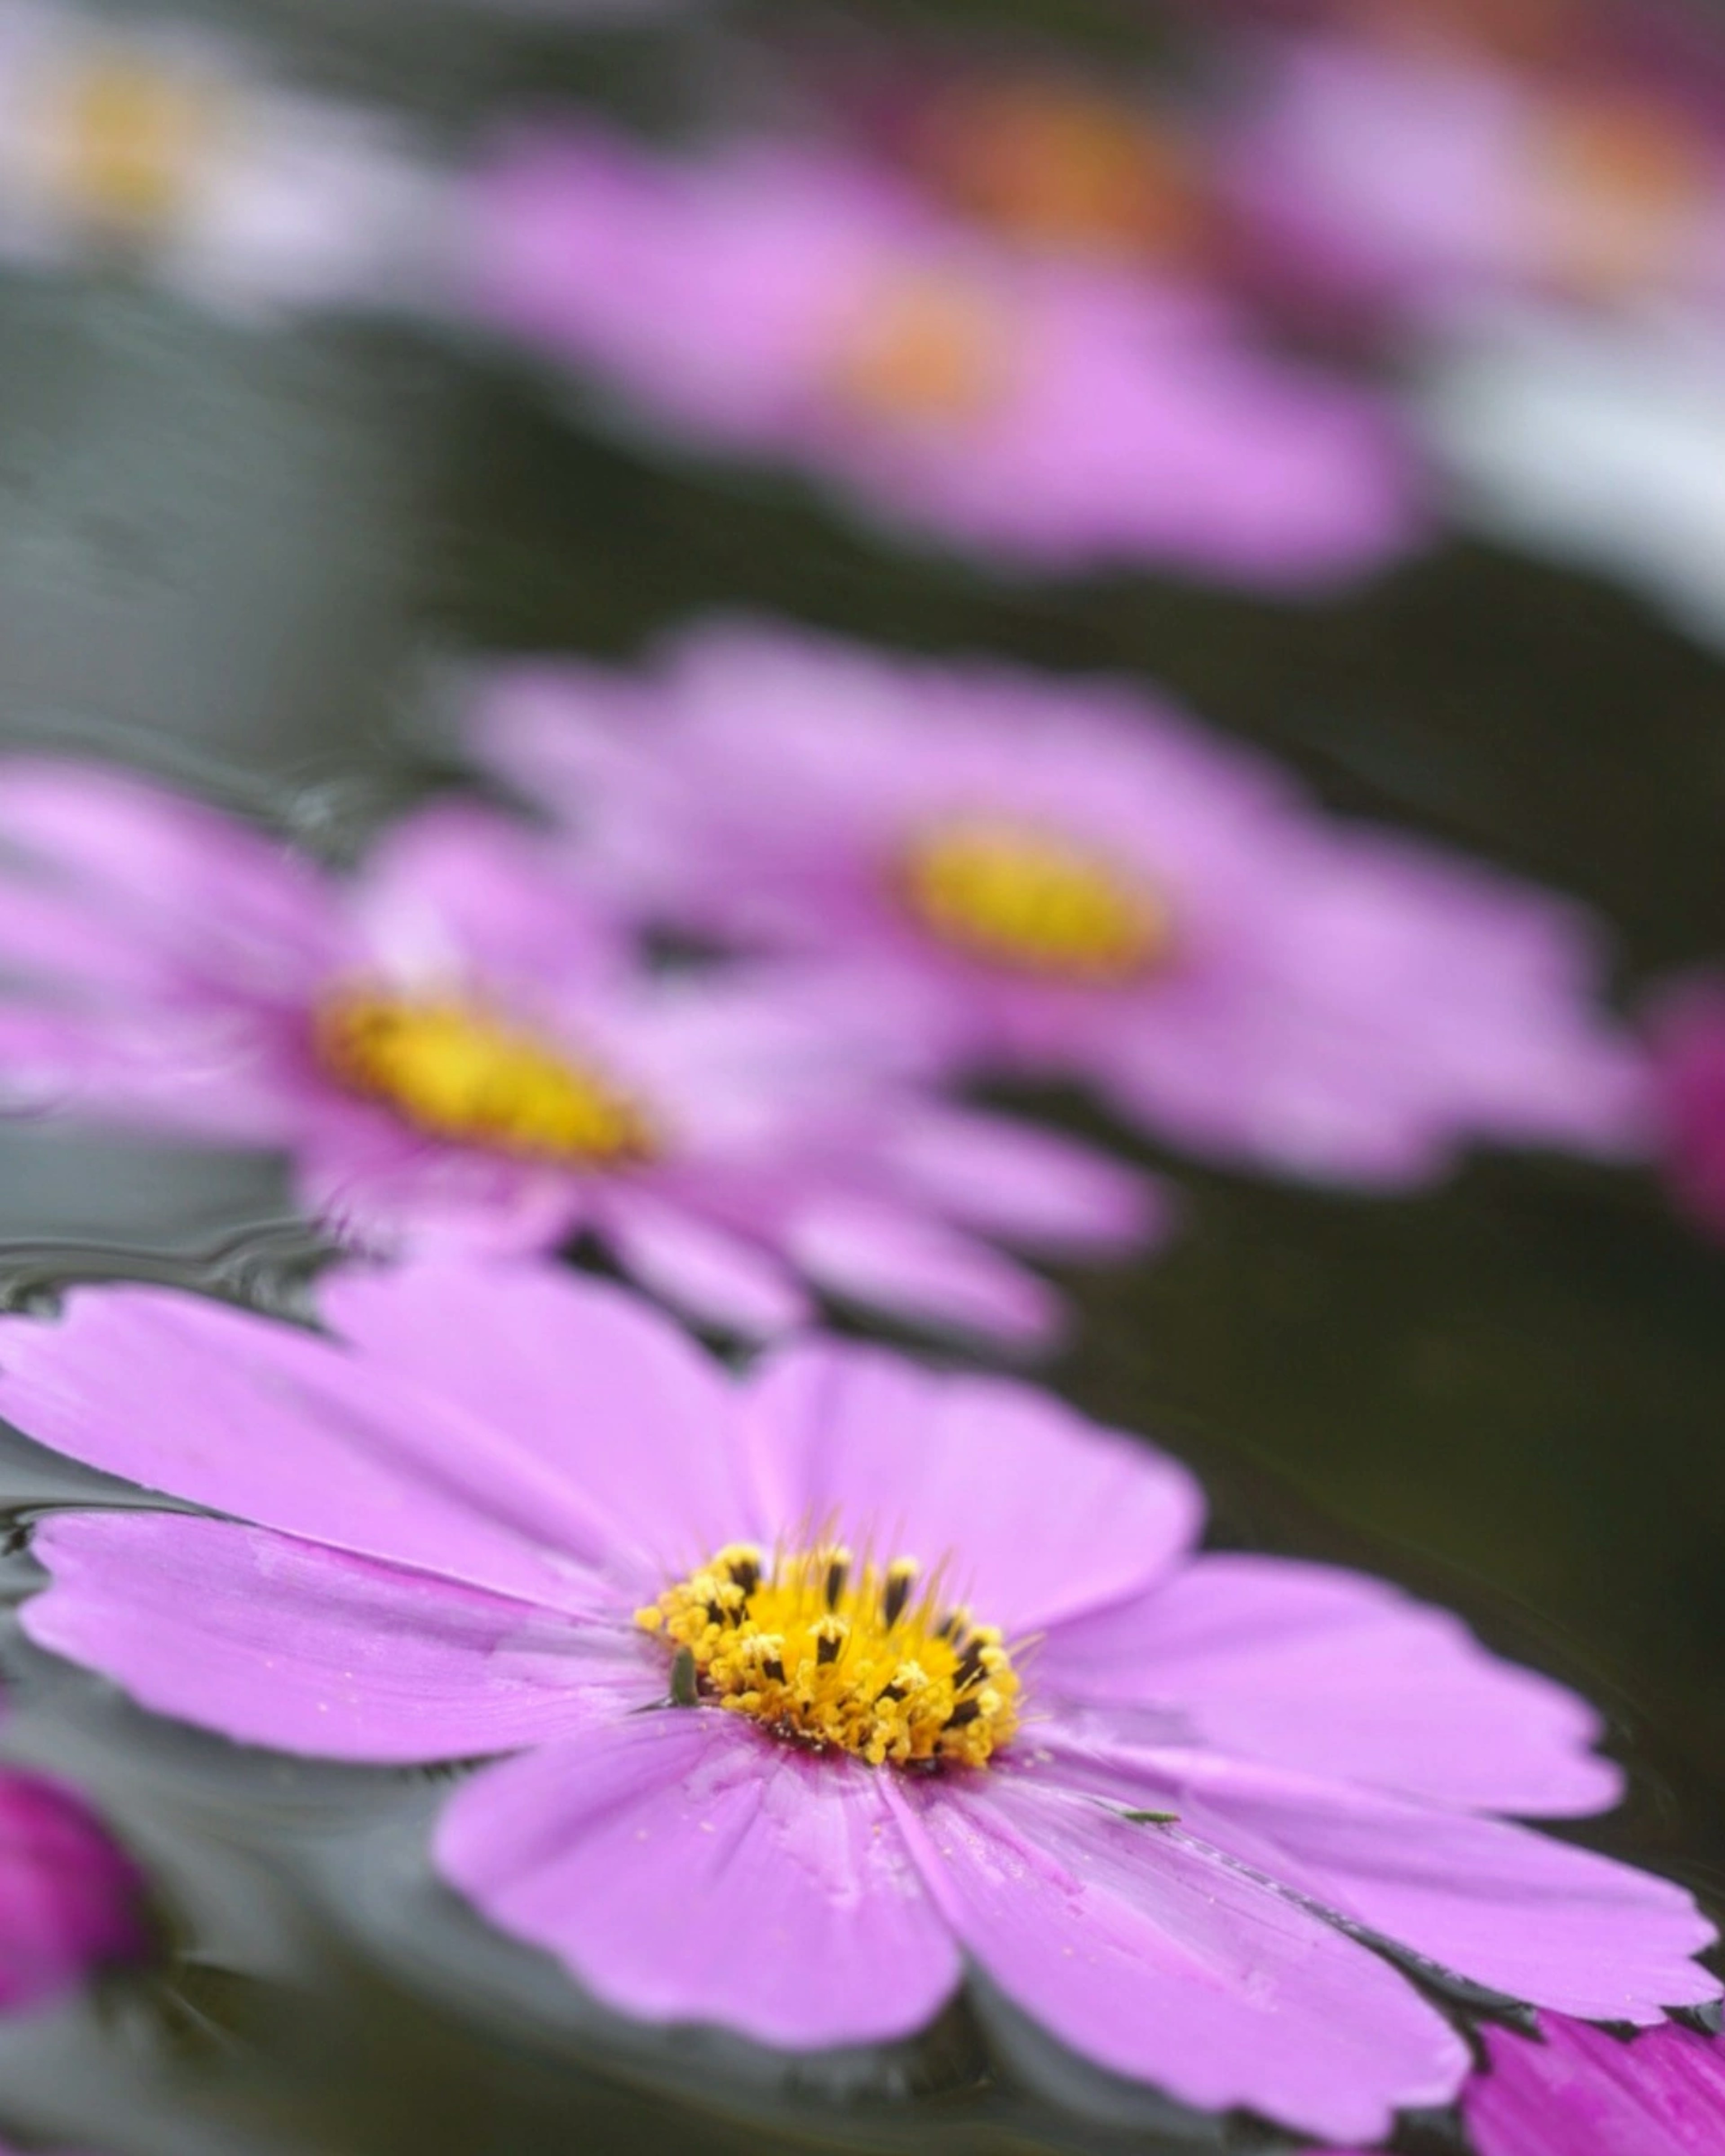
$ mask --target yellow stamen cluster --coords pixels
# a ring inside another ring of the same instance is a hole
[[[866,312],[843,341],[833,375],[834,389],[843,404],[885,419],[937,424],[958,423],[978,417],[997,403],[1002,390],[1009,340],[998,309],[983,294],[943,277],[913,274],[891,282],[871,299]]]
[[[649,1161],[658,1150],[654,1133],[638,1104],[605,1077],[535,1034],[458,997],[415,997],[353,988],[327,996],[316,1018],[316,1045],[323,1066],[353,1092],[387,1103],[408,1124],[429,1135],[530,1159],[571,1166],[616,1168]]]
[[[919,1587],[919,1568],[911,1560],[858,1561],[842,1546],[829,1543],[767,1561],[754,1546],[733,1544],[636,1614],[638,1625],[664,1639],[692,1671],[696,1697],[752,1718],[779,1738],[818,1752],[839,1749],[873,1764],[922,1769],[983,1765],[1014,1731],[1019,1682],[998,1630],[973,1623],[966,1609],[942,1603],[937,1581]]]
[[[219,100],[208,83],[138,55],[119,50],[98,53],[81,64],[57,90],[57,105],[42,134],[42,153],[52,169],[49,177],[80,213],[120,234],[154,228],[176,215],[192,191],[196,173],[223,119]]]
[[[901,892],[916,916],[942,940],[998,965],[1093,985],[1116,985],[1151,968],[1166,957],[1173,937],[1169,911],[1159,896],[1084,849],[1060,837],[1004,822],[966,819],[934,829],[905,850],[898,866]]]

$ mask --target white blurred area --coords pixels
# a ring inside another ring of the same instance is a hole
[[[90,268],[118,261],[208,307],[241,316],[320,305],[388,306],[422,303],[435,273],[446,184],[405,129],[383,114],[309,95],[276,80],[244,45],[196,28],[146,18],[109,18],[41,0],[0,0],[0,260],[17,269]]]
[[[1484,315],[1438,341],[1424,360],[1415,403],[1429,449],[1451,489],[1454,513],[1465,522],[1529,551],[1611,575],[1642,593],[1699,639],[1725,649],[1725,322],[1656,313],[1590,316],[1562,309],[1510,306]]]

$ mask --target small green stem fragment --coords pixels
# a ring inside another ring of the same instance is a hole
[[[675,1707],[691,1707],[698,1704],[699,1696],[696,1666],[693,1650],[686,1644],[677,1648],[671,1664],[669,1701]]]
[[[1177,1813],[1149,1810],[1128,1810],[1119,1815],[1127,1822],[1137,1824],[1166,1824],[1177,1823],[1180,1816]]]

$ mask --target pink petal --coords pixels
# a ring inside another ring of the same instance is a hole
[[[380,967],[389,977],[443,986],[473,980],[496,993],[514,991],[526,999],[527,1010],[548,992],[567,992],[611,975],[624,956],[618,937],[567,870],[553,865],[544,844],[528,825],[465,801],[440,799],[390,827],[367,855],[352,894],[352,911]]]
[[[892,1825],[882,1795],[885,1777],[848,1758],[816,1758],[767,1738],[716,1709],[667,1710],[624,1718],[573,1744],[546,1748],[483,1773],[463,1788],[444,1813],[435,1846],[439,1869],[497,1926],[550,1950],[605,2004],[643,2020],[715,2023],[770,2045],[796,2050],[883,2041],[911,2034],[930,2020],[959,1982],[958,1953]]]
[[[1303,2132],[1367,2140],[1386,2133],[1394,2108],[1440,2104],[1454,2095],[1467,2069],[1467,2051],[1447,2023],[1384,1962],[1296,1902],[1194,1842],[1178,1827],[1132,1824],[1060,1783],[999,1767],[977,1780],[894,1785],[894,1799],[923,1831],[909,1830],[930,1889],[971,1954],[1012,2001],[1081,2056],[1207,2110],[1247,2107]]]
[[[16,846],[85,892],[113,921],[116,936],[178,956],[191,973],[244,988],[257,1000],[291,1001],[316,985],[337,961],[341,942],[330,895],[314,870],[282,843],[234,818],[136,777],[100,766],[19,758],[0,768],[0,841]]]
[[[143,1886],[135,1867],[79,1797],[44,1777],[0,1768],[0,2012],[24,2010],[59,1996],[95,1967],[141,1956],[147,1945],[141,1908]]]
[[[1485,2031],[1491,2070],[1471,2082],[1463,2108],[1480,2156],[1715,2156],[1725,2144],[1725,2043],[1669,2025],[1625,2041],[1558,2015],[1544,2015],[1538,2043],[1498,2028]]]
[[[750,1484],[732,1381],[673,1323],[626,1291],[543,1266],[424,1265],[373,1272],[354,1268],[327,1276],[319,1289],[328,1323],[361,1351],[374,1382],[384,1371],[439,1400],[570,1481],[587,1509],[604,1521],[608,1540],[655,1572],[687,1568],[731,1542],[758,1536],[763,1523]]]
[[[893,1146],[893,1158],[914,1186],[948,1214],[973,1227],[1041,1248],[1132,1250],[1156,1235],[1165,1222],[1166,1201],[1155,1181],[1103,1153],[1059,1133],[1013,1117],[932,1105],[905,1120]]]
[[[599,1590],[593,1568],[614,1558],[610,1534],[581,1491],[579,1441],[558,1425],[543,1428],[532,1445],[308,1332],[187,1294],[124,1286],[75,1290],[58,1322],[12,1317],[0,1322],[0,1410],[28,1435],[78,1460],[168,1494],[283,1532],[558,1609],[588,1608]]]
[[[810,1301],[783,1265],[767,1250],[701,1217],[639,1193],[614,1195],[604,1207],[607,1238],[619,1263],[632,1277],[694,1319],[752,1340],[767,1339],[808,1321]]]
[[[1592,1753],[1599,1719],[1583,1700],[1549,1679],[1491,1656],[1452,1614],[1415,1602],[1386,1583],[1337,1568],[1254,1555],[1203,1555],[1138,1601],[1062,1628],[1046,1642],[1038,1662],[1038,1681],[1068,1697],[1103,1707],[1137,1705],[1170,1711],[1206,1745],[1327,1776],[1364,1781],[1448,1805],[1532,1815],[1574,1815],[1605,1810],[1620,1794],[1620,1771]]]
[[[896,1204],[833,1194],[798,1206],[785,1230],[788,1252],[811,1280],[839,1296],[922,1326],[1034,1344],[1046,1344],[1056,1335],[1060,1317],[1060,1298],[1048,1285],[1007,1257]]]
[[[62,1514],[39,1527],[32,1546],[54,1581],[23,1610],[23,1629],[40,1645],[105,1673],[146,1707],[243,1741],[321,1757],[382,1763],[434,1762],[501,1751],[569,1734],[591,1717],[586,1699],[649,1701],[664,1691],[664,1676],[644,1640],[618,1626],[596,1635],[559,1617],[480,1591],[237,1524],[173,1513]]]
[[[1512,1823],[1389,1798],[1357,1787],[1219,1758],[1165,1749],[1138,1755],[1147,1787],[1196,1834],[1343,1915],[1471,1980],[1535,2005],[1584,2017],[1651,2024],[1667,2008],[1718,1998],[1721,1985],[1692,1959],[1716,1935],[1689,1894],[1671,1881]]]
[[[1203,1494],[1187,1471],[1148,1445],[1091,1424],[1050,1395],[1003,1378],[936,1374],[880,1350],[824,1342],[789,1347],[752,1379],[753,1438],[768,1513],[776,1530],[793,1537],[833,1522],[846,1538],[935,1564],[949,1561],[948,1588],[971,1601],[978,1618],[1014,1632],[1033,1630],[1122,1598],[1150,1584],[1191,1544],[1203,1520]]]
[[[574,1233],[585,1206],[579,1179],[559,1168],[429,1138],[381,1108],[326,1092],[295,1156],[295,1183],[305,1207],[337,1240],[359,1251],[479,1256],[517,1256],[551,1250]]]

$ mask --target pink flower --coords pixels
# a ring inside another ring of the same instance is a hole
[[[677,158],[654,153],[590,126],[517,139],[480,181],[471,214],[471,304],[495,325],[593,379],[632,418],[726,455],[778,458],[809,470],[891,527],[1043,572],[1143,561],[1281,588],[1319,584],[1369,569],[1418,536],[1408,465],[1384,409],[1357,393],[1251,351],[1222,305],[1193,285],[1151,281],[1101,263],[1036,258],[951,222],[887,173],[835,153],[761,141]]]
[[[27,2011],[57,1999],[97,1968],[138,1957],[147,1941],[141,1914],[142,1883],[135,1868],[78,1795],[45,1777],[8,1767],[0,1769],[0,2015]]]
[[[1702,973],[1667,988],[1652,1007],[1650,1031],[1663,1154],[1668,1182],[1679,1204],[1697,1224],[1716,1237],[1725,1239],[1725,978]]]
[[[929,1373],[876,1348],[808,1341],[737,1380],[627,1292],[547,1269],[425,1264],[323,1282],[327,1336],[151,1287],[75,1291],[60,1322],[4,1321],[0,1411],[38,1441],[222,1516],[128,1509],[56,1514],[33,1537],[53,1583],[23,1614],[35,1641],[107,1674],[145,1705],[251,1743],[379,1764],[515,1755],[460,1782],[435,1836],[441,1873],[495,1924],[550,1952],[609,2007],[649,2022],[713,2024],[788,2051],[886,2041],[921,2029],[974,1969],[982,1987],[1089,2059],[1209,2110],[1243,2106],[1314,2136],[1371,2140],[1399,2108],[1446,2102],[1468,2071],[1462,2040],[1371,1941],[1384,1939],[1502,1993],[1566,2015],[1649,2024],[1720,1989],[1691,1958],[1712,1931],[1681,1888],[1500,1816],[1574,1816],[1610,1803],[1620,1777],[1589,1749],[1596,1720],[1568,1691],[1488,1655],[1456,1620],[1363,1576],[1279,1558],[1195,1553],[1201,1493],[1174,1461],[1015,1382]]]
[[[1665,2025],[1629,2041],[1562,2015],[1542,2015],[1538,2041],[1497,2027],[1484,2031],[1488,2066],[1469,2084],[1461,2105],[1477,2156],[1714,2156],[1725,2143],[1725,2043],[1677,2026]]]
[[[1257,227],[1280,280],[1296,266],[1332,293],[1434,322],[1467,313],[1486,300],[1546,295],[1605,303],[1661,296],[1714,303],[1725,297],[1725,136],[1714,113],[1655,74],[1622,63],[1518,71],[1464,47],[1412,48],[1326,33],[1266,43],[1260,100],[1235,145],[1233,199]]]
[[[0,960],[25,979],[0,1010],[0,1081],[14,1104],[287,1151],[308,1209],[361,1245],[540,1250],[591,1231],[633,1275],[702,1317],[749,1332],[775,1329],[806,1314],[798,1276],[915,1319],[1034,1339],[1051,1330],[1059,1306],[1045,1285],[979,1240],[995,1234],[1057,1252],[1093,1253],[1138,1244],[1158,1223],[1158,1202],[1143,1178],[1068,1139],[932,1098],[816,998],[740,979],[649,978],[525,828],[465,804],[427,808],[384,835],[352,880],[332,878],[256,830],[112,771],[18,762],[0,771],[0,836],[23,853],[0,886]]]
[[[943,1051],[955,1065],[1086,1077],[1127,1116],[1200,1153],[1338,1182],[1396,1185],[1437,1173],[1470,1135],[1617,1151],[1640,1141],[1639,1059],[1594,1007],[1599,957],[1592,923],[1563,902],[1402,835],[1326,819],[1281,772],[1122,685],[1053,683],[995,665],[900,661],[768,628],[716,627],[686,638],[644,682],[576,667],[506,673],[476,728],[480,753],[567,816],[610,880],[653,915],[821,961],[860,1013]]]

